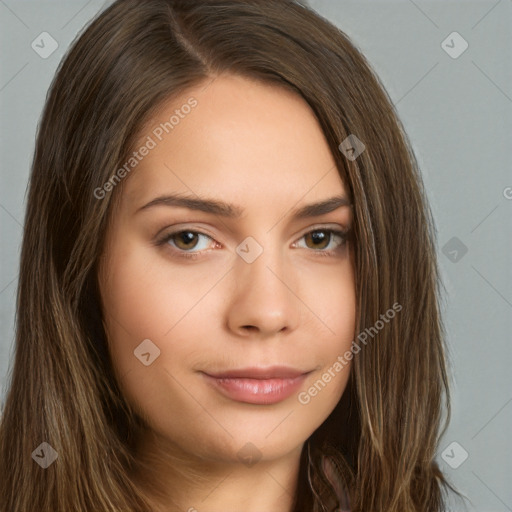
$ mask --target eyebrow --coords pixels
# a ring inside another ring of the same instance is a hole
[[[239,218],[244,214],[244,209],[238,206],[218,200],[186,196],[174,194],[158,196],[157,197],[141,207],[135,213],[157,206],[181,207],[221,216],[226,218],[235,219]],[[342,195],[332,197],[318,202],[306,205],[295,211],[293,217],[297,219],[309,218],[324,215],[345,206],[352,206],[352,204],[346,196]]]

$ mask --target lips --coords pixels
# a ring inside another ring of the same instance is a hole
[[[271,405],[285,400],[293,394],[300,388],[310,372],[288,367],[275,367],[268,368],[248,368],[231,370],[212,373],[201,372],[204,377],[213,388],[225,397],[237,402],[262,405]]]
[[[204,372],[213,377],[221,379],[256,379],[260,380],[269,379],[289,379],[299,377],[299,376],[310,372],[283,366],[275,366],[268,368],[262,368],[254,367],[242,369],[238,369],[220,372]]]

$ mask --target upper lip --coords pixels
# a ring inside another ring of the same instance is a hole
[[[284,379],[295,378],[310,372],[290,367],[282,366],[273,366],[268,368],[256,367],[251,367],[215,372],[203,372],[212,377],[220,379],[223,378],[233,378],[260,379],[262,380],[267,379]]]

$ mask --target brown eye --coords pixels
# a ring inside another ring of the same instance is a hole
[[[210,236],[204,233],[192,230],[181,230],[165,234],[154,242],[156,246],[165,248],[170,251],[173,256],[188,258],[195,260],[199,259],[215,245],[215,240]]]
[[[176,247],[183,250],[192,249],[197,245],[198,237],[199,233],[191,231],[180,231],[182,232],[175,233],[169,236],[167,240],[173,240]]]
[[[306,241],[306,245],[310,248],[315,249],[323,249],[328,246],[331,238],[332,232],[325,230],[315,230],[317,231],[312,231],[306,234],[304,237]],[[312,246],[309,245],[309,242],[312,242]]]
[[[317,256],[334,256],[343,254],[344,248],[346,247],[348,236],[351,230],[350,228],[343,230],[338,230],[326,228],[319,229],[315,229],[305,234],[301,238],[304,244],[302,248],[310,249]]]

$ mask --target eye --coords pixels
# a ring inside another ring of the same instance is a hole
[[[163,239],[158,242],[160,246],[168,242],[171,246],[171,250],[173,245],[179,252],[183,252],[186,254],[179,254],[179,256],[190,257],[194,258],[198,256],[198,252],[204,251],[207,247],[198,243],[201,238],[206,239],[213,240],[210,236],[200,232],[189,230],[183,230],[165,235]],[[190,251],[195,248],[195,253]],[[192,252],[189,254],[185,253]]]
[[[306,243],[306,248],[312,249],[316,253],[321,256],[331,256],[343,249],[348,239],[349,229],[339,230],[324,228],[318,228],[308,232],[302,236],[300,240],[304,239]],[[334,241],[334,247],[325,251],[325,249]]]
[[[160,239],[155,241],[155,245],[160,246],[168,245],[170,250],[179,257],[196,259],[202,256],[202,254],[208,250],[208,240],[218,243],[212,237],[204,233],[192,230],[182,230],[165,234]],[[306,245],[305,249],[310,249],[315,253],[322,256],[331,256],[343,249],[346,244],[350,230],[349,229],[339,230],[324,228],[318,228],[304,234],[299,240],[305,239]],[[325,249],[334,244],[333,248],[326,250]],[[204,242],[201,244],[201,238]]]

